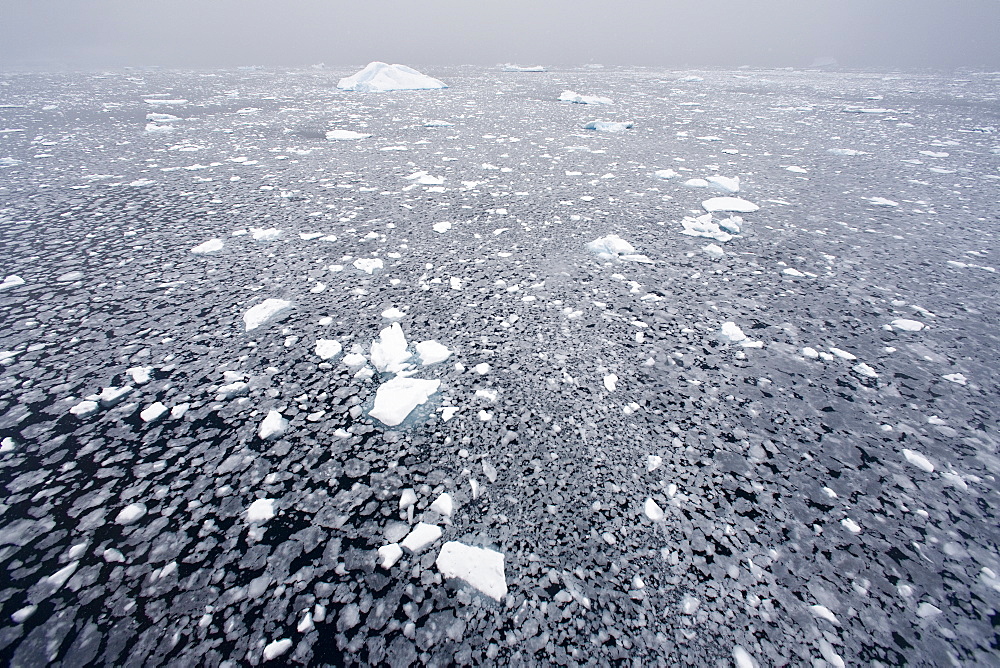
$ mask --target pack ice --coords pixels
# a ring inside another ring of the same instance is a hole
[[[342,90],[365,92],[381,92],[399,90],[441,89],[448,87],[444,83],[404,65],[396,64],[391,65],[378,61],[374,61],[355,74],[341,79],[337,87]]]

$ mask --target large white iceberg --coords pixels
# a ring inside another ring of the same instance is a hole
[[[396,64],[390,65],[376,60],[354,75],[340,79],[338,89],[363,92],[380,92],[398,90],[440,89],[448,87],[444,83],[404,65]]]
[[[559,101],[568,102],[579,104],[613,104],[613,102],[610,98],[597,96],[585,96],[571,90],[566,90],[559,96]]]

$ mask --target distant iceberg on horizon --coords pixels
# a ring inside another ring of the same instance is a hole
[[[412,68],[398,64],[389,64],[375,60],[354,75],[340,79],[337,88],[343,90],[365,92],[380,92],[400,90],[419,90],[447,88],[446,84],[432,77],[423,74]]]
[[[501,66],[504,72],[546,72],[547,68],[541,65],[529,66],[519,66],[515,64],[507,63]]]

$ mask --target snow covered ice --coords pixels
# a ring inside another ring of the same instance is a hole
[[[457,578],[467,583],[480,592],[498,601],[507,595],[508,590],[504,569],[504,556],[493,550],[467,545],[457,541],[449,541],[443,545],[435,563],[439,571],[447,578]]]
[[[371,63],[355,74],[341,79],[336,87],[342,90],[365,92],[382,92],[400,90],[437,89],[448,87],[444,83],[404,65],[395,64],[391,65],[383,62],[376,61]]]

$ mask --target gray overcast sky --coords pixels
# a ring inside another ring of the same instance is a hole
[[[375,59],[417,65],[520,63],[553,65],[595,62],[611,65],[714,66],[808,66],[817,57],[835,57],[843,66],[936,67],[973,66],[1000,70],[1000,0],[641,0],[618,2],[599,0],[432,0],[348,2],[325,0],[0,0],[0,66],[65,65],[72,67],[143,65],[225,67],[237,65],[358,65]]]

